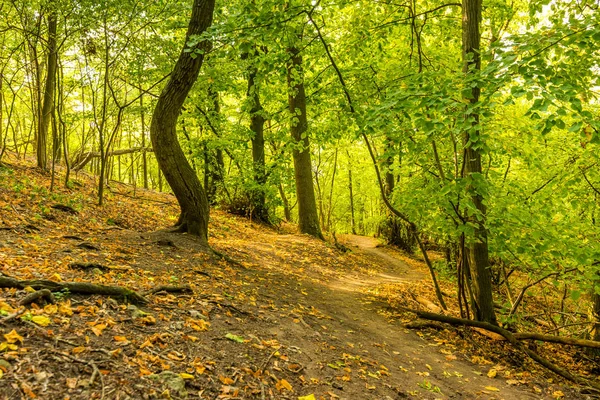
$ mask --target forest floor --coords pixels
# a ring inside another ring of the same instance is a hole
[[[112,182],[104,207],[95,206],[92,178],[80,174],[76,189],[59,188],[49,193],[49,176],[27,167],[12,165],[0,169],[0,273],[14,278],[119,285],[144,294],[149,303],[141,307],[104,296],[58,292],[55,304],[18,305],[32,288],[0,290],[0,399],[186,399],[431,399],[522,399],[587,398],[582,393],[560,381],[502,342],[495,342],[467,328],[413,331],[402,327],[412,317],[393,308],[396,303],[436,310],[426,268],[421,262],[388,247],[380,247],[376,239],[350,235],[338,237],[351,251],[343,252],[332,244],[294,233],[294,226],[267,227],[218,211],[211,212],[210,245],[214,252],[193,237],[159,230],[173,223],[178,211],[174,197]],[[189,286],[194,293],[147,292],[162,285]],[[451,293],[453,284],[444,282],[443,291]]]

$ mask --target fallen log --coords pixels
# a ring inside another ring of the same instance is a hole
[[[542,357],[540,355],[524,346],[514,334],[498,326],[486,322],[476,321],[423,311],[413,310],[406,308],[402,308],[402,310],[416,314],[419,318],[446,323],[453,325],[467,326],[479,328],[501,335],[518,350],[524,353],[534,361],[558,375],[568,380],[591,389],[600,393],[600,384],[595,382],[590,381],[580,376],[574,375]],[[533,339],[531,336],[521,336],[522,340],[529,339]],[[550,335],[541,335],[545,337]]]
[[[48,280],[39,279],[33,280],[20,280],[6,276],[0,276],[0,288],[10,288],[23,289],[27,287],[31,287],[37,290],[47,289],[52,292],[67,291],[71,293],[89,295],[95,294],[117,298],[129,303],[143,305],[148,303],[148,300],[133,290],[118,286],[110,286],[94,284],[86,282],[56,282]]]

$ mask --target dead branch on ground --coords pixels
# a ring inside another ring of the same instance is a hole
[[[566,370],[545,359],[535,352],[529,349],[520,342],[520,340],[543,340],[551,337],[561,339],[561,341],[553,341],[559,343],[590,347],[600,348],[600,342],[588,341],[573,339],[568,344],[563,340],[567,338],[553,337],[550,335],[528,334],[514,334],[500,327],[486,322],[476,321],[439,314],[402,308],[405,311],[416,314],[420,318],[427,320],[437,321],[453,325],[469,326],[478,328],[501,335],[518,350],[524,353],[539,364],[558,375],[568,380],[600,392],[600,384],[595,382],[590,381],[580,376],[572,374]]]

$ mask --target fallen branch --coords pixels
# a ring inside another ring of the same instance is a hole
[[[21,308],[15,312],[1,319],[0,320],[0,325],[2,325],[6,323],[16,319],[23,314],[24,314],[27,309],[25,308]]]
[[[76,159],[72,162],[73,168],[72,166],[73,171],[77,172],[84,168],[93,158],[97,158],[101,157],[101,152],[86,152],[78,155]],[[139,152],[153,152],[153,149],[148,147],[134,147],[136,148],[114,150],[103,155],[106,157],[110,157],[129,154]]]
[[[91,295],[94,294],[108,296],[122,299],[130,303],[143,305],[148,303],[148,300],[133,290],[118,286],[111,286],[99,285],[86,282],[56,282],[48,280],[20,280],[10,277],[0,276],[0,288],[10,288],[23,289],[27,287],[31,287],[37,290],[47,289],[52,292],[67,291],[71,293]]]
[[[72,361],[84,364],[92,368],[92,373],[88,385],[90,388],[94,384],[96,377],[100,377],[101,391],[101,400],[104,399],[105,391],[105,386],[103,376],[94,362],[95,361],[89,361],[78,358],[66,353],[60,351],[54,350],[49,350],[56,354],[64,357]]]
[[[551,335],[536,333],[531,333],[525,332],[523,333],[515,333],[514,336],[517,340],[536,340],[546,342],[556,343],[575,346],[581,347],[594,348],[600,348],[600,342],[598,341],[578,339],[567,337],[563,337]]]
[[[416,314],[419,318],[456,325],[468,326],[480,328],[501,335],[517,349],[523,352],[533,360],[556,374],[568,380],[595,390],[600,392],[600,384],[588,380],[582,377],[572,374],[566,370],[559,367],[541,356],[535,352],[522,345],[514,334],[498,326],[486,322],[476,321],[448,316],[440,314],[414,310],[403,308],[404,311],[410,312]]]

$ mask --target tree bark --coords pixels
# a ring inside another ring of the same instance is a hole
[[[482,196],[472,184],[468,189],[470,193],[472,203],[478,211],[478,215],[471,215],[467,217],[475,227],[475,238],[466,246],[474,303],[474,313],[477,320],[495,324],[496,320],[493,303],[491,277],[489,269],[488,238],[485,225],[486,219],[486,210]],[[462,37],[463,57],[463,70],[467,80],[481,69],[480,48],[480,26],[482,5],[480,0],[462,0],[462,19],[463,33]],[[471,111],[465,114],[465,121],[472,121],[463,134],[464,148],[464,167],[463,176],[467,178],[476,178],[482,175],[481,154],[478,147],[472,145],[480,141],[479,122],[479,113]],[[481,89],[475,85],[471,90],[468,100],[472,105],[478,104]]]
[[[215,205],[217,202],[217,197],[219,188],[223,189],[225,187],[224,176],[225,166],[224,164],[223,151],[219,146],[212,150],[205,144],[204,148],[205,158],[205,188],[209,205]],[[220,128],[220,110],[219,95],[211,84],[208,88],[208,96],[210,101],[210,105],[208,113],[205,117],[212,128],[214,128],[214,132],[218,132]]]
[[[49,14],[48,19],[47,72],[41,116],[40,129],[38,134],[37,147],[37,166],[42,169],[47,170],[47,141],[49,126],[52,116],[52,110],[54,107],[54,93],[57,65],[57,43],[56,39],[57,29],[57,18],[54,10]]]
[[[4,76],[3,71],[0,71],[0,165],[5,149],[5,145],[6,141],[5,141],[3,133],[4,133],[3,126],[3,111],[4,99],[3,84]],[[8,135],[8,131],[7,129],[6,135]]]
[[[591,335],[592,340],[600,342],[600,294],[595,291],[592,294],[592,320],[593,324],[592,328]],[[596,355],[600,354],[600,349],[595,352]],[[596,283],[596,286],[600,285],[600,283]]]
[[[291,222],[292,218],[291,217],[291,211],[290,207],[289,202],[285,193],[285,191],[282,184],[280,182],[278,186],[278,187],[281,199],[282,199],[283,206],[284,212],[284,217],[286,221],[287,222]]]
[[[289,109],[292,117],[291,124],[291,134],[294,146],[293,152],[296,192],[298,201],[299,223],[300,231],[318,238],[323,239],[320,227],[315,197],[312,173],[312,165],[310,151],[310,144],[307,132],[308,128],[306,109],[306,101],[302,65],[302,57],[298,48],[292,47],[287,49],[290,57],[287,66],[287,75],[289,95]]]
[[[248,77],[248,85],[247,96],[252,105],[250,111],[250,115],[251,121],[250,126],[253,136],[251,140],[254,178],[257,188],[252,194],[252,201],[254,209],[253,216],[257,219],[264,222],[269,222],[268,210],[266,206],[265,186],[267,178],[266,172],[265,159],[264,124],[263,108],[260,100],[259,89],[256,83],[257,68],[251,67]]]
[[[143,95],[140,89],[140,107],[141,129],[141,144],[142,148],[146,148],[146,133],[145,112],[143,100]],[[148,161],[146,152],[143,152],[142,157],[142,163],[143,185],[144,189],[149,189],[148,180]]]
[[[354,203],[353,188],[351,162],[349,153],[347,150],[347,153],[349,161],[348,172],[349,184],[348,189],[349,187],[350,208],[351,216],[351,231],[353,235],[356,235],[355,212],[354,207]]]
[[[151,138],[157,161],[160,168],[171,187],[180,205],[181,211],[177,229],[198,236],[206,242],[208,238],[208,230],[209,208],[205,191],[197,176],[185,156],[178,141],[176,129],[177,121],[181,108],[190,90],[197,78],[204,58],[204,52],[210,47],[205,40],[197,44],[190,49],[187,43],[195,41],[194,37],[203,33],[212,23],[215,0],[194,0],[193,7],[184,47],[181,53],[168,82],[159,97],[153,115],[150,128]]]

